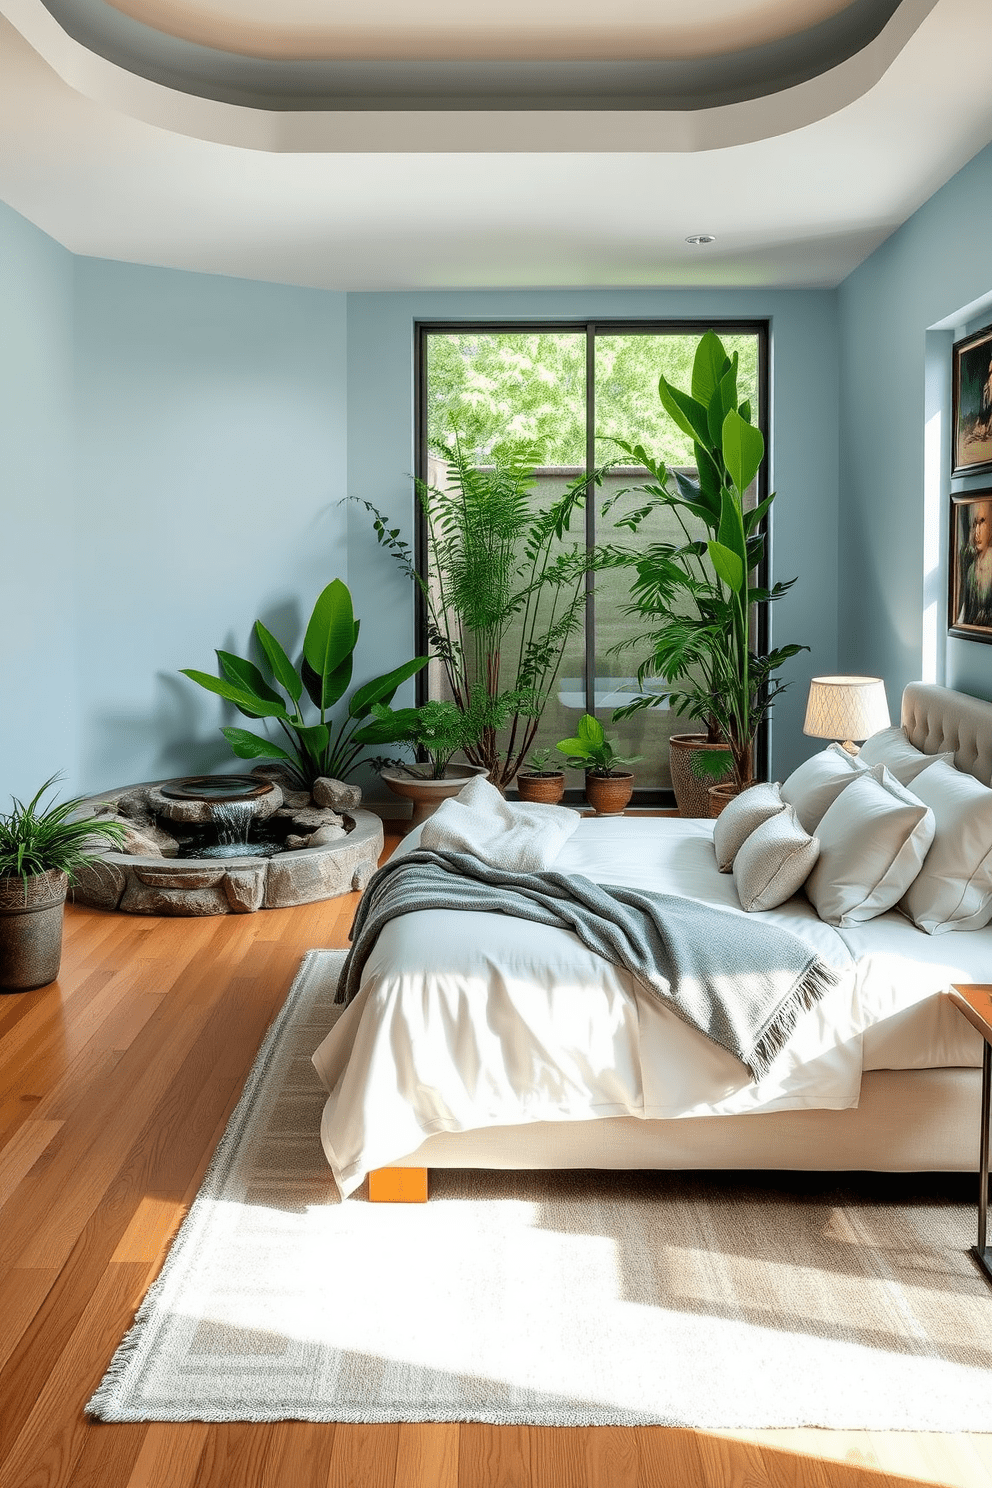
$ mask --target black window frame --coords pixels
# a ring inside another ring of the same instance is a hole
[[[770,401],[771,324],[767,318],[594,318],[574,319],[435,319],[414,321],[414,421],[416,477],[427,481],[427,344],[431,334],[584,334],[586,349],[586,410],[585,455],[587,471],[595,467],[595,335],[654,334],[688,334],[700,337],[709,329],[720,335],[754,334],[758,343],[758,426],[764,439],[766,453],[758,474],[758,503],[768,497],[772,421]],[[586,699],[595,698],[595,574],[587,575],[584,644]],[[670,808],[675,804],[673,791],[659,787],[636,787],[632,806]],[[425,570],[428,526],[418,501],[414,505],[414,557],[419,573]],[[758,778],[767,778],[769,763],[769,729],[766,715],[755,740],[754,765]],[[755,577],[758,587],[768,588],[772,535],[770,511],[763,518],[760,529],[765,538],[764,557]],[[767,651],[769,638],[768,604],[757,605],[754,643],[759,655]],[[415,617],[416,654],[427,654],[427,619],[424,601],[418,592]],[[586,503],[586,540],[588,546],[596,539],[596,509],[592,500]],[[427,668],[416,677],[417,704],[427,700]],[[567,800],[582,801],[582,790],[566,791]]]

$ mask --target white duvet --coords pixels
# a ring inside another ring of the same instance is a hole
[[[928,938],[895,912],[849,931],[823,925],[802,895],[777,910],[750,918],[771,920],[797,933],[839,972],[839,984],[804,1017],[766,1077],[754,1083],[740,1063],[672,1014],[629,976],[586,949],[572,933],[498,915],[437,910],[401,917],[387,925],[365,967],[361,991],[316,1051],[312,1060],[328,1093],[320,1129],[324,1150],[343,1196],[352,1192],[370,1170],[397,1162],[433,1134],[540,1121],[575,1121],[622,1115],[654,1119],[857,1106],[862,1069],[981,1063],[981,1039],[939,994],[954,980],[985,980],[992,960],[992,930]],[[710,821],[628,817],[615,820],[584,818],[554,864],[556,871],[581,873],[598,881],[683,894],[742,914],[731,877],[717,872]],[[412,833],[399,850],[417,845]]]

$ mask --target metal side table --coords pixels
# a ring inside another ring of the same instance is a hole
[[[960,984],[950,986],[949,996],[957,1008],[981,1034],[984,1040],[981,1113],[980,1160],[977,1245],[971,1249],[971,1254],[988,1279],[992,1282],[992,1255],[987,1242],[990,1134],[990,1106],[992,1102],[992,984]]]

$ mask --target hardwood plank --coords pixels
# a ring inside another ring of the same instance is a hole
[[[298,1422],[278,1422],[270,1427],[270,1443],[265,1472],[265,1488],[326,1488],[337,1427],[332,1424],[313,1424]]]
[[[146,1435],[150,1428],[143,1422],[98,1426],[88,1425],[85,1429],[82,1450],[75,1465],[71,1488],[124,1488],[138,1458]]]
[[[591,1488],[637,1488],[642,1482],[646,1485],[657,1481],[642,1477],[637,1438],[633,1430],[621,1427],[605,1426],[589,1430],[586,1439],[587,1480]]]
[[[441,1423],[401,1424],[398,1429],[398,1445],[394,1483],[394,1488],[458,1488],[459,1428],[457,1424]],[[552,1480],[542,1478],[541,1482],[552,1488]],[[572,1488],[580,1488],[577,1480]]]
[[[15,1268],[0,1283],[0,1369],[1,1371],[19,1344],[23,1335],[59,1277],[58,1268]]]
[[[22,1123],[0,1151],[0,1209],[5,1204],[19,1184],[64,1125],[61,1121],[50,1121],[28,1118]]]
[[[120,1316],[134,1311],[145,1285],[146,1267],[122,1265],[105,1272],[86,1305],[64,1351],[53,1362],[8,1451],[0,1452],[0,1480],[6,1488],[35,1488],[43,1472],[46,1488],[72,1488],[77,1461],[82,1453],[87,1425],[81,1410],[99,1381],[120,1335]],[[6,1412],[3,1424],[6,1433]]]
[[[127,1480],[127,1488],[192,1488],[198,1481],[198,1473],[211,1428],[205,1423],[175,1423],[171,1424],[154,1424],[144,1427],[144,1436],[141,1447]]]
[[[396,1467],[400,1429],[398,1425],[338,1424],[335,1429],[332,1451],[326,1481],[326,1488],[392,1488],[396,1480]]]
[[[459,1445],[458,1488],[477,1488],[482,1483],[488,1488],[519,1488],[519,1484],[530,1484],[539,1481],[531,1472],[530,1451],[530,1428],[525,1426],[508,1426],[492,1427],[477,1423],[462,1425]],[[619,1482],[614,1488],[626,1488]]]
[[[225,1423],[214,1425],[208,1430],[195,1477],[187,1480],[191,1488],[246,1488],[263,1488],[266,1472],[266,1462],[271,1441],[271,1426],[254,1423]],[[187,1488],[181,1479],[175,1488]]]

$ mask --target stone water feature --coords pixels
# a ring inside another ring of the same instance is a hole
[[[83,805],[90,814],[123,823],[126,832],[121,850],[104,852],[83,870],[73,892],[75,900],[97,907],[131,913],[182,916],[247,913],[308,903],[364,888],[375,869],[384,844],[381,818],[360,808],[361,789],[331,779],[316,781],[312,792],[298,789],[279,765],[261,765],[249,775],[204,776],[128,786],[91,797]]]

